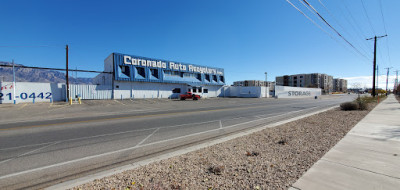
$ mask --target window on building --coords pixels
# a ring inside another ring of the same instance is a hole
[[[205,74],[205,80],[208,82],[210,82],[210,75],[209,74]]]
[[[223,82],[224,82],[224,76],[220,76],[220,81]]]
[[[213,81],[216,82],[217,82],[217,76],[215,75],[213,75]]]
[[[140,67],[136,67],[138,75],[139,75],[144,78],[146,78],[145,69],[146,68]]]
[[[174,93],[181,93],[181,88],[175,88],[171,91]]]
[[[151,75],[156,78],[158,79],[159,78],[159,74],[158,69],[150,69]]]
[[[208,93],[208,89],[203,89],[203,93]]]
[[[119,67],[121,71],[121,73],[125,75],[126,76],[121,76],[124,77],[128,77],[129,79],[130,75],[130,67],[128,66],[124,66],[120,65]]]
[[[202,91],[202,87],[199,87],[198,90],[199,93],[203,92]]]
[[[300,76],[300,78],[303,78],[303,76]]]
[[[192,88],[193,92],[194,93],[198,92],[197,91],[196,87],[194,87]]]
[[[197,78],[200,82],[201,80],[201,74],[199,73],[200,74],[196,74],[196,80]]]

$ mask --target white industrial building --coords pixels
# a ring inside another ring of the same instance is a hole
[[[145,98],[177,98],[179,95],[189,91],[200,95],[203,97],[214,97],[223,96],[224,92],[222,90],[225,83],[224,69],[170,61],[116,53],[113,53],[104,60],[104,71],[112,74],[103,73],[96,77],[96,83],[100,85],[112,85],[112,99]]]

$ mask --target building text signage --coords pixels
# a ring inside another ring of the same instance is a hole
[[[216,70],[218,69],[212,68],[204,67],[192,65],[188,65],[179,63],[171,62],[157,61],[145,59],[131,57],[131,56],[124,55],[123,57],[124,61],[124,64],[131,65],[147,67],[159,68],[166,69],[168,68],[172,70],[201,73],[214,74],[223,75],[223,72]]]
[[[309,91],[288,91],[288,96],[311,96],[311,92]]]

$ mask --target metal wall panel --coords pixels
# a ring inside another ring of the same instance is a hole
[[[225,96],[232,97],[253,98],[265,98],[269,97],[269,87],[257,86],[229,86],[225,92]]]
[[[220,86],[225,85],[225,78],[224,69],[220,68],[211,67],[195,65],[195,64],[190,64],[179,62],[170,61],[159,59],[155,59],[138,56],[128,55],[129,56],[140,59],[154,61],[161,61],[167,63],[167,68],[159,68],[151,67],[151,69],[157,69],[159,73],[159,79],[151,77],[150,67],[139,66],[133,65],[128,65],[124,63],[124,56],[127,54],[113,53],[114,57],[114,75],[116,81],[123,81],[144,82],[167,83],[172,83],[176,84],[178,83],[182,84],[199,85],[215,85]],[[201,73],[201,81],[193,78],[183,77],[169,77],[164,75],[164,71],[178,71],[187,73],[198,74],[198,72],[189,71],[171,70],[168,66],[171,62],[184,65],[188,68],[190,65],[192,66],[213,69],[222,74],[210,74],[211,81],[205,81],[205,73]],[[141,68],[145,68],[145,77],[143,78],[137,76],[138,74],[135,67]],[[122,72],[121,66],[128,68],[130,71],[129,76],[125,76]],[[212,80],[213,75],[217,76],[217,81]],[[224,77],[224,81],[220,81],[220,77]]]
[[[79,96],[82,98],[80,99],[112,99],[112,86],[110,85],[87,85],[75,84],[71,84],[70,86],[69,84],[70,90],[69,89],[70,95],[70,97],[75,98]]]
[[[14,89],[15,91],[15,97],[16,103],[25,103],[44,102],[61,101],[65,100],[65,84],[59,83],[49,83],[27,82],[16,82],[14,87],[13,82],[0,82],[1,89],[0,92],[0,103],[14,103]]]

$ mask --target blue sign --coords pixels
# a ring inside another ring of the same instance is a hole
[[[115,53],[113,55],[113,61],[115,80],[120,81],[133,81],[148,82],[171,83],[182,83],[200,85],[224,85],[225,83],[224,69],[197,65],[178,62],[155,59],[116,53]]]

